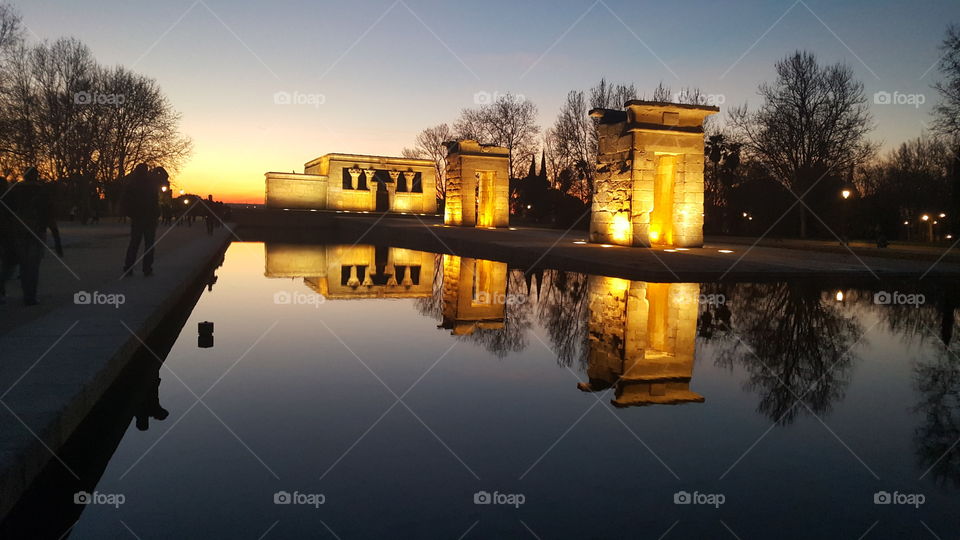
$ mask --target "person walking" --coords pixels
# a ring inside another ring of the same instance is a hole
[[[151,171],[146,164],[141,163],[137,165],[127,179],[122,201],[124,212],[131,220],[131,233],[123,269],[122,278],[132,274],[142,242],[144,246],[142,269],[145,277],[153,275],[154,252],[157,226],[160,213],[159,202],[161,190],[165,186],[169,189],[169,176],[163,168],[159,167]]]
[[[37,297],[40,266],[46,247],[46,231],[50,230],[54,239],[57,256],[64,256],[58,227],[56,223],[53,202],[49,187],[40,182],[39,172],[33,167],[29,167],[23,174],[23,180],[8,189],[2,208],[8,212],[5,221],[13,257],[5,257],[0,276],[0,285],[11,278],[16,265],[20,266],[20,278],[24,304],[33,306],[39,303]]]

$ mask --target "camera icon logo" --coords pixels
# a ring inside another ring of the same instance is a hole
[[[93,103],[93,96],[90,92],[86,91],[82,91],[74,93],[74,103],[78,105],[89,105]]]
[[[73,498],[74,504],[83,505],[89,505],[92,501],[90,493],[83,491],[79,491],[74,494]]]
[[[474,504],[481,505],[488,505],[492,503],[492,498],[489,492],[483,491],[482,490],[475,493],[473,497],[474,501]]]
[[[284,504],[284,505],[292,503],[292,498],[290,493],[285,491],[279,491],[274,494],[273,500],[274,498],[274,504]]]
[[[892,303],[892,296],[890,292],[884,291],[880,291],[874,294],[874,303],[878,305],[888,305]]]
[[[279,105],[290,105],[293,101],[291,93],[284,91],[280,91],[273,94],[273,98],[274,104]]]
[[[873,498],[874,500],[874,504],[881,505],[887,505],[892,503],[892,498],[890,493],[885,491],[879,491],[874,494]]]
[[[893,98],[891,93],[884,91],[879,91],[874,94],[874,103],[878,105],[888,105],[892,103]]]
[[[474,93],[474,103],[477,105],[487,105],[493,103],[493,98],[490,92],[483,91],[478,92]]]
[[[274,294],[273,298],[275,304],[282,305],[288,305],[292,303],[292,295],[288,292],[282,291]]]
[[[93,299],[91,293],[84,291],[80,291],[74,294],[74,303],[77,305],[90,305]]]
[[[673,499],[674,497],[674,504],[684,504],[684,505],[692,503],[692,498],[690,493],[682,490],[675,493]]]

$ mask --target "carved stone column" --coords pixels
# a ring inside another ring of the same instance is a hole
[[[351,189],[357,189],[358,184],[358,180],[362,170],[358,168],[352,168],[348,170],[351,177]]]
[[[367,189],[369,190],[376,191],[374,179],[375,174],[377,170],[371,169],[365,169],[364,172],[366,176]]]

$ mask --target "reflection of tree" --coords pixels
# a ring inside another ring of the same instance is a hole
[[[432,278],[432,293],[430,297],[420,298],[416,299],[416,308],[421,315],[438,320],[442,319],[442,285],[443,273],[442,254],[435,254],[434,267],[434,272]]]
[[[459,336],[459,339],[479,344],[499,358],[505,357],[511,352],[520,352],[527,347],[526,334],[531,325],[531,304],[525,294],[526,286],[523,271],[515,269],[508,272],[506,296],[505,315],[504,326],[499,329],[491,329],[477,328],[472,334]]]
[[[960,449],[954,446],[960,438],[960,359],[955,352],[941,347],[935,359],[918,363],[914,368],[917,389],[920,395],[920,400],[915,410],[923,415],[925,421],[915,432],[914,441],[918,463],[924,471],[930,470],[932,477],[941,485],[949,484],[955,487],[960,487]]]
[[[888,285],[885,290],[890,291],[894,290],[902,294],[923,294],[924,304],[918,305],[897,303],[877,305],[873,304],[878,314],[892,333],[899,334],[908,345],[914,341],[921,343],[932,337],[939,337],[939,341],[949,344],[960,336],[960,322],[956,316],[960,308],[960,291],[955,283],[935,283],[922,288],[901,283],[895,287]],[[872,292],[866,297],[872,301],[873,296]]]
[[[863,329],[853,318],[842,314],[839,303],[824,300],[816,283],[774,283],[770,284],[741,284],[728,289],[731,295],[726,299],[734,313],[734,331],[737,338],[721,349],[717,362],[731,367],[737,363],[749,373],[746,387],[761,394],[758,410],[778,423],[790,424],[806,406],[817,415],[828,412],[834,402],[842,398],[848,384],[853,355],[850,349],[861,337]]]
[[[589,338],[587,330],[587,317],[588,313],[587,290],[588,277],[584,274],[551,270],[544,271],[539,291],[537,315],[541,323],[547,331],[552,348],[556,354],[558,363],[564,366],[571,366],[576,358],[585,361]]]

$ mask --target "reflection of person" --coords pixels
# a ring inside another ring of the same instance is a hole
[[[7,242],[10,249],[5,256],[0,274],[0,292],[4,292],[2,285],[10,278],[16,265],[20,265],[20,277],[24,304],[29,305],[36,305],[40,265],[46,246],[46,230],[50,230],[54,239],[57,254],[63,256],[63,251],[58,228],[55,220],[52,199],[48,186],[41,183],[38,171],[31,166],[23,173],[23,181],[11,187],[4,198],[7,224]]]
[[[159,387],[161,380],[159,375],[155,375],[155,384],[149,388],[149,393],[145,397],[135,414],[135,423],[138,430],[143,431],[148,430],[150,417],[162,422],[170,413],[159,404]]]
[[[160,212],[159,201],[161,190],[164,186],[169,187],[168,175],[164,169],[159,167],[149,172],[147,164],[138,164],[127,180],[122,202],[125,214],[131,218],[131,234],[123,270],[123,277],[132,274],[141,242],[144,244],[143,265],[143,272],[145,276],[153,275],[153,268],[156,230]]]

